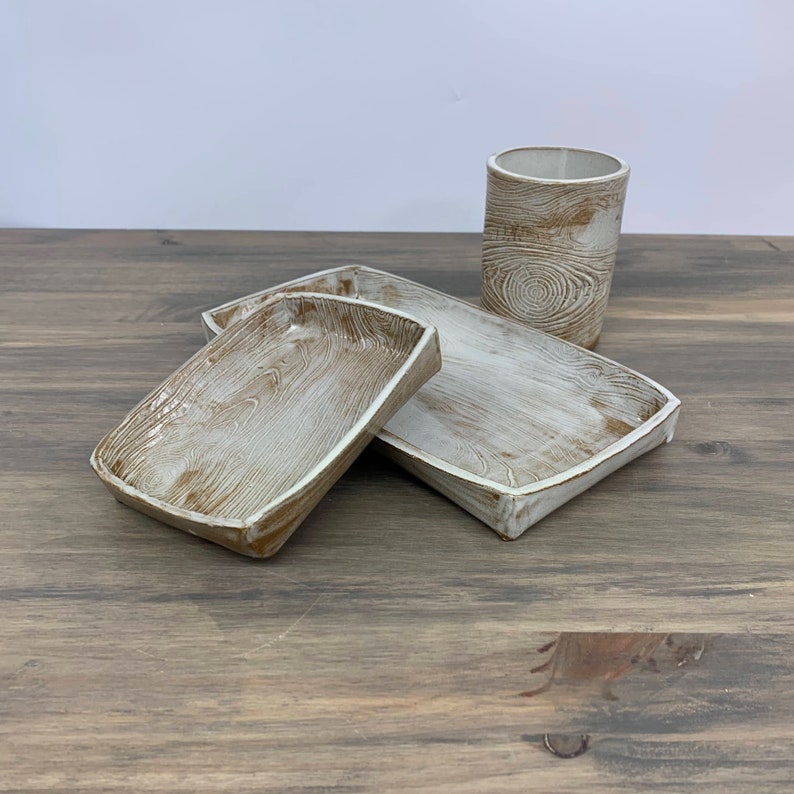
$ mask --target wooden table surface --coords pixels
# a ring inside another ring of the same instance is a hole
[[[479,290],[478,235],[6,230],[0,233],[0,522],[0,792],[262,792],[791,791],[794,778],[794,396],[794,238],[627,236],[622,240],[611,302],[598,351],[657,379],[684,401],[675,440],[623,468],[545,519],[514,543],[506,543],[467,513],[370,451],[364,453],[274,559],[252,561],[147,518],[115,502],[89,468],[88,455],[104,432],[203,343],[198,313],[213,305],[314,270],[356,262],[391,271],[476,302]]]

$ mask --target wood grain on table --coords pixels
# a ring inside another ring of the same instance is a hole
[[[272,560],[252,561],[163,525],[115,502],[87,466],[91,449],[132,407],[202,345],[201,310],[308,272],[355,262],[384,269],[473,301],[478,300],[480,239],[477,235],[0,230],[0,603],[0,792],[517,791],[789,791],[794,779],[794,395],[794,238],[623,236],[599,352],[660,381],[683,401],[676,439],[623,468],[539,523],[518,540],[507,544],[467,513],[380,457],[366,451]]]

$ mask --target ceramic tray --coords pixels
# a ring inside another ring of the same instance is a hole
[[[355,300],[302,293],[257,302],[259,308],[226,334],[207,345],[139,404],[97,447],[90,460],[96,472],[118,500],[165,522],[250,556],[267,557],[278,549],[387,420],[441,366],[436,329],[402,313]]]
[[[486,312],[450,296],[393,275],[357,265],[319,272],[226,304],[202,314],[208,339],[234,324],[272,294],[282,290],[309,290],[358,298],[405,311],[438,327],[444,367],[385,426],[374,442],[382,452],[483,521],[505,539],[514,539],[544,516],[629,461],[672,438],[680,402],[671,392],[644,376],[592,352]]]

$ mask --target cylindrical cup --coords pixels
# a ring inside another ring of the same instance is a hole
[[[596,151],[555,147],[526,147],[502,151],[488,158],[488,181],[482,255],[482,303],[485,308],[501,316],[514,319],[587,348],[593,348],[599,339],[613,274],[630,166],[619,158]]]

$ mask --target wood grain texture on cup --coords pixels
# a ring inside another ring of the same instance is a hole
[[[252,557],[267,557],[276,552],[383,425],[441,365],[437,333],[432,326],[383,307],[333,296],[304,293],[273,296],[231,331],[209,343],[146,398],[99,443],[91,458],[92,467],[118,500],[152,517]]]
[[[594,151],[548,147],[531,147],[504,151],[489,157],[487,194],[482,254],[482,302],[486,309],[590,349],[598,342],[610,289],[629,174],[629,165],[615,157]]]

